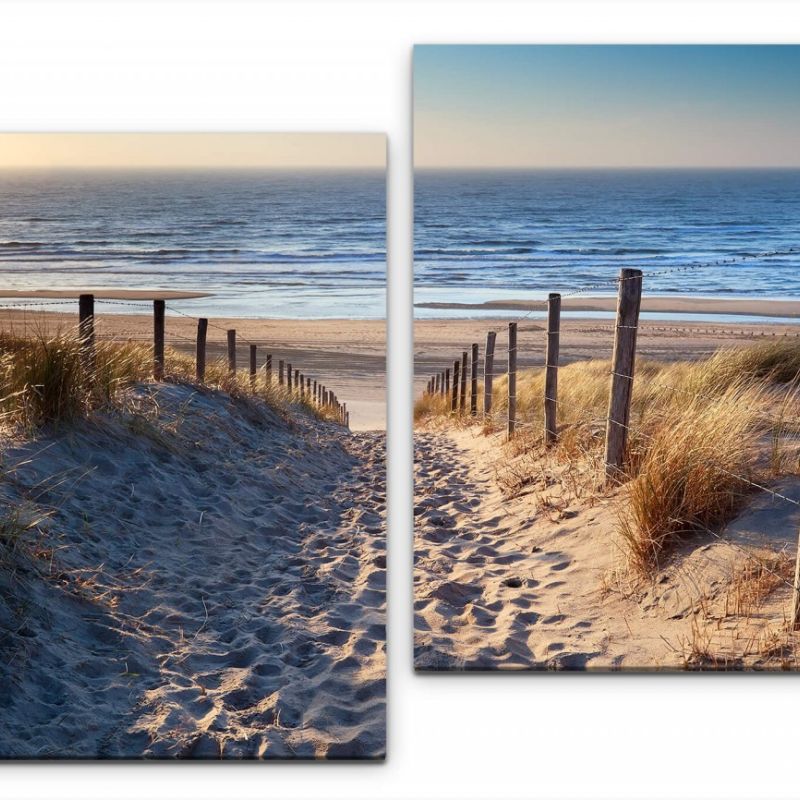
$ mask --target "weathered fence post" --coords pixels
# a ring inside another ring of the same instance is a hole
[[[254,344],[249,344],[249,365],[250,387],[252,391],[255,391],[256,386],[257,364],[257,346]]]
[[[285,364],[284,360],[279,360],[279,367],[278,374],[279,386],[283,387],[285,385],[284,372]]]
[[[470,412],[472,416],[476,416],[477,412],[478,373],[478,367],[479,347],[477,343],[473,343],[471,347],[471,382],[470,405]]]
[[[299,391],[301,402],[305,397],[305,381],[303,373],[297,373],[297,381],[299,385]]]
[[[508,328],[508,418],[507,433],[509,438],[515,433],[516,414],[516,394],[517,360],[517,322],[510,322]]]
[[[447,397],[450,393],[450,370],[448,367],[445,371],[444,392]]]
[[[197,324],[196,347],[196,379],[201,384],[204,380],[206,365],[206,351],[208,320],[205,318],[199,318]]]
[[[91,379],[95,370],[95,343],[94,320],[94,294],[80,294],[79,299],[79,336],[81,361],[85,379]]]
[[[494,353],[496,337],[496,332],[490,330],[487,334],[486,348],[484,360],[484,415],[486,416],[490,414],[492,406],[493,370]]]
[[[319,402],[319,397],[317,387],[317,381],[313,379],[313,389],[312,396],[316,404],[320,403]]]
[[[452,390],[451,407],[451,411],[454,412],[457,410],[458,400],[459,376],[460,366],[460,360],[454,360]]]
[[[236,360],[236,332],[234,328],[227,331],[227,345],[228,365],[229,373],[235,376],[237,367]]]
[[[311,394],[311,379],[307,377],[306,384],[306,396],[309,402],[313,402],[313,398]]]
[[[268,353],[266,357],[265,370],[265,377],[267,387],[271,386],[272,380],[272,355]]]
[[[153,301],[154,339],[154,361],[153,372],[155,380],[162,380],[164,373],[164,357],[165,335],[165,301],[162,299],[157,299]]]
[[[287,388],[290,394],[293,390],[293,382],[292,367],[291,363],[287,363],[286,367],[287,371]]]
[[[467,351],[463,351],[462,354],[461,370],[460,385],[459,412],[463,414],[465,410],[466,392],[467,364],[468,356]]]
[[[548,319],[546,349],[546,368],[544,398],[544,429],[545,445],[553,445],[557,439],[558,372],[559,368],[560,322],[561,294],[551,293],[548,297]]]
[[[434,381],[434,394],[438,395],[440,392],[440,375],[438,372],[435,376]]]
[[[612,377],[608,408],[605,459],[606,478],[610,480],[618,478],[623,468],[625,460],[635,364],[636,336],[641,302],[642,282],[642,271],[635,269],[622,269],[620,273],[614,347],[612,361]]]

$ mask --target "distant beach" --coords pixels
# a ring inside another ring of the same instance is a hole
[[[725,318],[729,321],[742,321],[746,318],[756,321],[760,318],[776,318],[788,320],[800,317],[800,300],[785,300],[750,298],[717,298],[675,295],[671,296],[647,296],[642,299],[641,311],[644,318],[672,318],[676,320],[684,320],[713,315]],[[458,310],[462,312],[479,312],[486,314],[504,311],[521,313],[536,312],[543,317],[542,300],[510,299],[506,300],[489,300],[479,303],[439,302],[423,302],[415,304],[415,308],[433,310]],[[584,296],[577,298],[563,297],[562,310],[577,316],[582,312],[600,312],[610,315],[615,311],[617,299],[613,296],[597,297]]]

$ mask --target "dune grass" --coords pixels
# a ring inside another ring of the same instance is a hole
[[[7,427],[32,429],[47,425],[57,425],[87,416],[94,410],[120,401],[125,389],[138,382],[152,380],[153,360],[152,347],[138,342],[97,341],[95,348],[94,368],[89,370],[84,369],[80,343],[74,329],[52,333],[43,331],[25,337],[9,333],[0,333],[0,421]],[[293,408],[302,409],[317,419],[338,422],[335,409],[321,408],[274,382],[268,386],[262,375],[252,389],[248,374],[231,375],[222,360],[209,362],[206,369],[205,387],[227,392],[235,397],[262,401],[284,414]],[[165,355],[165,380],[195,383],[195,366],[193,358],[168,348]]]
[[[654,570],[677,542],[702,530],[719,528],[733,516],[753,487],[745,481],[752,479],[769,480],[771,471],[792,469],[792,460],[779,450],[787,432],[796,434],[800,420],[800,342],[790,339],[719,350],[705,360],[667,363],[643,359],[637,360],[628,446],[626,482],[618,494],[619,528],[633,569],[641,574]],[[571,463],[578,460],[600,464],[604,441],[611,368],[608,360],[591,360],[564,365],[559,371],[559,442],[547,455]],[[507,445],[507,456],[514,459],[526,453],[532,469],[531,452],[544,456],[543,417],[544,369],[521,370],[517,378],[518,436]],[[415,420],[419,425],[434,420],[456,424],[469,422],[442,398],[425,396],[415,406]],[[507,415],[507,377],[502,376],[494,381],[493,415],[486,419],[476,417],[487,433],[504,429]],[[766,439],[773,443],[767,467],[762,463]]]

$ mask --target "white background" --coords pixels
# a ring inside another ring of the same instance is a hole
[[[311,797],[341,798],[660,797],[798,797],[796,724],[800,677],[788,675],[665,676],[495,675],[415,677],[411,671],[411,444],[410,425],[412,176],[410,143],[411,59],[413,42],[791,42],[800,40],[800,8],[792,2],[703,3],[386,1],[252,2],[0,2],[0,130],[359,130],[389,133],[390,447],[389,756],[386,764],[7,765],[0,767],[0,793],[9,798],[34,796],[142,798]]]

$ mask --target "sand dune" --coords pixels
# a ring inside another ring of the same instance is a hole
[[[0,755],[14,758],[251,758],[383,758],[385,745],[385,511],[384,440],[382,434],[354,434],[296,413],[284,417],[262,405],[187,386],[146,384],[132,389],[123,410],[98,414],[89,421],[28,441],[5,442],[3,453],[5,479],[0,486],[4,544],[0,574],[0,709]],[[28,531],[21,529],[43,513],[48,518]],[[19,532],[19,543],[12,553],[11,537]]]
[[[647,584],[632,585],[619,570],[621,548],[615,533],[614,492],[576,497],[558,486],[533,485],[519,497],[504,499],[498,486],[502,436],[484,436],[477,427],[455,430],[429,428],[416,431],[415,578],[415,664],[418,669],[522,669],[677,669],[709,667],[771,669],[796,668],[796,642],[784,625],[791,608],[792,588],[767,574],[754,574],[748,552],[767,560],[779,574],[791,580],[800,510],[760,493],[746,508],[726,529],[724,539],[695,537]],[[800,501],[800,478],[786,477],[777,490]]]

